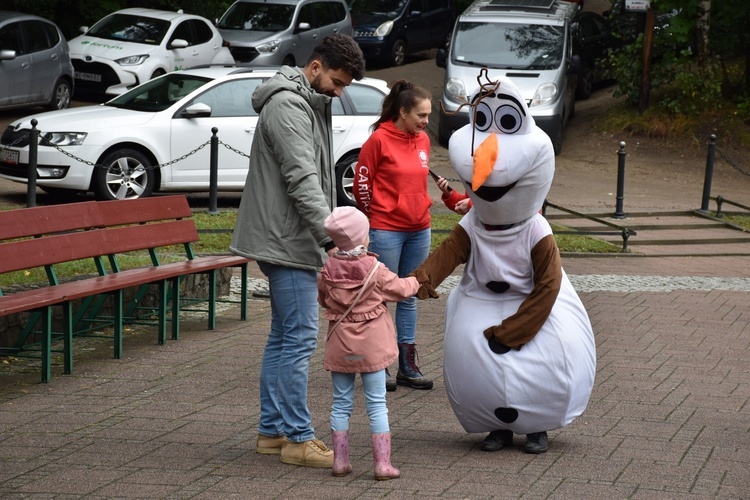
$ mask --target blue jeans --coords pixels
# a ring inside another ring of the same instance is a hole
[[[375,372],[361,373],[367,413],[369,417],[371,433],[378,434],[389,432],[388,412],[386,404],[385,369]],[[331,372],[333,387],[333,401],[330,421],[332,431],[347,431],[349,427],[349,420],[353,408],[355,379],[356,373]]]
[[[272,314],[271,329],[263,356],[260,378],[260,419],[259,434],[270,436],[285,436],[290,441],[297,443],[308,441],[315,438],[307,401],[307,396],[310,359],[316,349],[318,334],[317,272],[286,267],[258,261],[259,270],[268,278]]]
[[[405,277],[415,269],[425,260],[429,253],[431,240],[431,230],[427,229],[414,232],[402,232],[371,229],[369,234],[370,238],[369,250],[379,255],[379,261],[400,277]],[[398,303],[396,307],[395,323],[398,343],[414,344],[417,318],[417,297],[412,297]]]

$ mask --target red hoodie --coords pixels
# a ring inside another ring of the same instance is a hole
[[[360,151],[354,177],[354,195],[359,206],[368,217],[372,229],[400,231],[416,231],[429,228],[431,223],[429,210],[432,202],[427,189],[427,179],[429,167],[430,140],[426,133],[422,132],[416,134],[404,132],[397,128],[392,121],[385,121],[373,132]]]

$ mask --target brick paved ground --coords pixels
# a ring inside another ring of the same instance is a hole
[[[182,338],[159,347],[153,332],[126,337],[124,360],[113,360],[108,343],[79,357],[72,376],[55,375],[51,384],[37,384],[38,374],[3,376],[0,385],[0,498],[375,498],[437,497],[442,498],[750,498],[750,315],[747,286],[748,264],[740,259],[566,258],[563,263],[574,282],[586,283],[585,276],[613,275],[588,281],[582,296],[596,331],[598,364],[595,388],[587,411],[569,427],[550,432],[550,452],[535,457],[521,452],[523,437],[516,438],[515,449],[488,454],[477,449],[483,435],[465,433],[456,421],[446,398],[441,370],[444,299],[421,302],[418,341],[422,369],[436,380],[432,392],[403,389],[387,394],[394,442],[393,463],[402,469],[403,478],[380,483],[372,479],[369,431],[361,392],[357,394],[350,436],[354,475],[334,479],[327,470],[302,468],[281,464],[276,457],[256,454],[254,448],[258,418],[258,373],[269,320],[269,302],[253,299],[248,322],[235,321],[235,310],[222,314],[216,331],[204,331],[203,320],[185,320]],[[311,366],[310,403],[318,436],[329,443],[330,382],[318,349]],[[650,283],[682,283],[691,276],[728,278],[712,290],[685,290],[640,291]],[[622,291],[600,291],[625,275],[632,278]]]

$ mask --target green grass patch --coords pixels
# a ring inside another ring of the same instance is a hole
[[[750,215],[730,214],[722,214],[722,219],[726,220],[726,221],[731,223],[742,227],[750,231]]]
[[[206,212],[196,212],[193,217],[200,232],[200,241],[192,244],[193,251],[198,255],[227,254],[236,218],[236,211],[225,211],[217,214],[210,214]],[[610,253],[622,251],[619,247],[588,236],[568,235],[555,234],[561,252],[575,252]],[[22,287],[47,282],[47,277],[44,269],[36,268],[31,270],[8,273],[0,276],[0,289],[6,290],[7,287],[18,286]],[[435,249],[446,238],[462,216],[452,213],[434,214],[432,218],[432,238],[431,249]],[[54,267],[59,281],[66,281],[81,276],[98,274],[92,259],[64,263]],[[146,250],[118,256],[117,260],[121,269],[128,269],[151,266],[151,258]],[[161,264],[184,260],[185,253],[182,245],[160,248],[158,253]],[[750,229],[750,217],[732,216],[732,221],[736,217]],[[553,232],[560,232],[568,230],[561,226],[553,225]],[[113,270],[105,258],[105,267],[109,273]]]

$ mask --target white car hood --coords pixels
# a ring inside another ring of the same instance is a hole
[[[116,60],[135,55],[150,54],[159,48],[159,46],[124,41],[112,40],[83,35],[73,39],[69,43],[71,58],[84,59],[88,56],[98,59]]]
[[[41,133],[50,132],[86,132],[91,133],[114,127],[119,128],[126,126],[138,127],[147,123],[153,119],[156,113],[127,110],[110,106],[96,105],[68,109],[42,113],[25,117],[11,124],[14,128],[31,128],[31,119],[37,119],[37,128]]]

